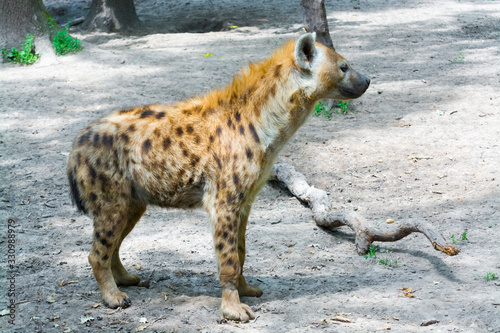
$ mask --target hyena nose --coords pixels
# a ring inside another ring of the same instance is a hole
[[[368,77],[364,75],[360,74],[362,78],[366,84],[367,88],[370,85],[371,79]]]

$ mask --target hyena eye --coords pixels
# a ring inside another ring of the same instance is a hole
[[[349,69],[348,65],[346,64],[342,64],[340,68],[343,73],[346,73]]]

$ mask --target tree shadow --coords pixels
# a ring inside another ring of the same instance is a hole
[[[276,11],[295,13],[290,18],[290,24],[295,17],[301,16],[301,9],[298,3],[287,8],[275,8],[269,5],[267,10],[260,10],[258,4],[239,2],[227,4],[215,1],[192,3],[188,1],[172,2],[164,6],[157,5],[156,8],[151,8],[151,3],[136,1],[135,5],[140,21],[140,26],[136,30],[119,32],[121,35],[132,36],[143,36],[153,34],[180,33],[203,33],[225,31],[239,27],[254,27],[261,28],[271,26],[278,27],[286,23],[276,21]],[[64,3],[47,5],[47,9],[58,24],[65,24],[70,20],[74,20],[86,17],[88,13],[88,7],[80,4]],[[77,24],[74,29],[79,29]],[[80,33],[86,33],[82,29]]]

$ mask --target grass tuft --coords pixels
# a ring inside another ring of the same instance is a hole
[[[13,63],[17,63],[23,65],[29,65],[35,63],[41,57],[41,53],[35,51],[34,36],[30,34],[26,34],[26,40],[23,42],[21,50],[18,50],[14,47],[12,47],[11,51],[7,52],[5,48],[1,48],[2,58],[7,60]]]
[[[52,42],[54,50],[57,55],[66,55],[70,53],[74,53],[82,50],[81,41],[77,38],[72,37],[69,33],[69,20],[68,23],[63,29],[58,31],[55,35]],[[54,25],[54,21],[51,17],[48,22],[50,29],[50,31],[53,32]]]

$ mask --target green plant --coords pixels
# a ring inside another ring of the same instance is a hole
[[[22,45],[22,49],[18,51],[15,47],[12,47],[11,52],[7,52],[5,48],[1,48],[2,58],[3,58],[13,63],[17,63],[25,65],[33,64],[40,58],[41,54],[40,52],[36,52],[34,42],[34,36],[30,34],[26,34],[26,39]]]
[[[459,49],[457,57],[456,55],[452,61],[452,63],[464,63],[464,59],[465,57],[463,52],[462,49]]]
[[[337,115],[338,114],[346,114],[350,111],[348,109],[349,101],[341,101],[336,105],[340,108],[336,110]]]
[[[368,253],[364,254],[364,258],[366,259],[370,258],[377,259],[379,264],[381,265],[385,265],[393,268],[397,267],[397,260],[391,260],[386,258],[384,259],[379,259],[376,254],[376,249],[374,245],[371,245],[369,248]],[[382,253],[391,253],[392,251],[384,249],[380,249],[381,254]]]
[[[462,242],[469,241],[466,234],[468,233],[464,232],[458,236],[461,238],[457,239],[454,234],[452,234],[450,238],[451,238],[453,244],[458,244]]]
[[[330,120],[332,119],[332,114],[330,110],[327,110],[327,109],[323,103],[323,102],[320,101],[315,107],[313,112],[313,116],[320,117],[320,116]]]
[[[387,265],[387,266],[395,268],[396,266],[397,268],[397,260],[381,259],[379,260],[379,264],[383,265]]]
[[[323,117],[329,120],[332,120],[333,114],[333,113],[338,114],[345,114],[349,113],[349,101],[339,101],[337,105],[333,107],[329,107],[329,105],[328,104],[324,104],[320,101],[315,107],[313,112],[313,116],[319,117]]]
[[[365,259],[372,258],[377,258],[376,256],[376,252],[374,244],[373,246],[372,244],[369,248],[368,254],[367,252],[364,256]]]
[[[488,281],[492,280],[496,280],[498,279],[497,275],[498,275],[497,273],[487,272],[486,277],[485,275],[485,280]]]
[[[453,244],[457,244],[459,242],[455,239],[455,235],[453,233],[450,238],[451,238]]]
[[[82,48],[80,40],[69,35],[69,26],[70,20],[68,23],[63,29],[58,31],[54,36],[52,43],[56,54],[59,55],[65,55],[69,53],[74,53],[81,50]],[[54,21],[51,17],[48,22],[50,29],[51,33],[53,33],[54,25]]]

